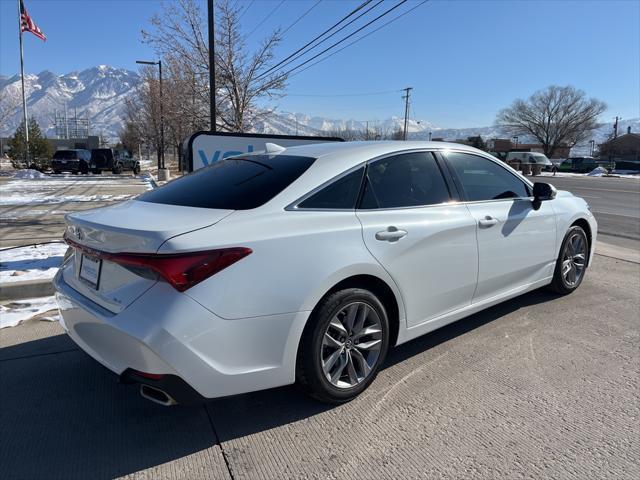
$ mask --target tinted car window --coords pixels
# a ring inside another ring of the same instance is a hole
[[[354,209],[356,204],[364,172],[364,168],[360,168],[346,175],[320,190],[299,204],[298,208],[335,209]]]
[[[221,160],[181,178],[172,181],[164,186],[140,196],[138,200],[155,203],[204,208],[240,210],[252,209],[261,206],[286,188],[313,164],[315,158],[285,155],[251,155],[246,157]]]
[[[525,183],[503,167],[490,160],[472,154],[448,152],[447,157],[462,185],[468,201],[476,201],[523,197],[530,197],[529,190]]]
[[[369,165],[367,172],[367,179],[360,208],[364,209],[406,207],[439,204],[450,200],[449,192],[441,172],[432,154],[423,152],[398,155],[374,162]]]
[[[78,157],[78,152],[73,150],[59,150],[54,153],[53,158],[53,159],[60,160],[70,160],[77,159]]]

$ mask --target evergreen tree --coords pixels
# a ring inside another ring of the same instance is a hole
[[[10,150],[9,154],[14,168],[25,168],[34,166],[39,170],[45,170],[50,164],[50,160],[53,152],[53,148],[42,133],[37,121],[32,117],[29,121],[29,145],[28,158],[25,160],[25,151],[26,147],[25,136],[24,123],[21,122],[14,135],[10,139],[8,143]]]

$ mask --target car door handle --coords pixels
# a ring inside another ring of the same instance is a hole
[[[488,215],[478,221],[479,226],[482,228],[488,228],[497,224],[499,220],[489,215]]]
[[[403,237],[407,235],[408,232],[404,230],[400,230],[393,226],[389,226],[386,230],[380,231],[375,234],[375,238],[380,241],[384,241],[393,242],[397,241]]]

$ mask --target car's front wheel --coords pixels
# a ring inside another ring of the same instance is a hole
[[[572,226],[565,235],[556,264],[553,278],[550,288],[557,293],[564,295],[571,293],[578,288],[582,281],[586,272],[589,255],[589,245],[587,236],[584,230],[579,226]]]
[[[366,290],[357,288],[348,288],[331,294],[324,298],[314,310],[303,333],[297,359],[297,383],[311,396],[328,403],[342,403],[353,399],[368,387],[375,378],[388,350],[389,336],[389,320],[384,306],[374,294]]]

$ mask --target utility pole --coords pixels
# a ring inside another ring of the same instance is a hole
[[[618,134],[618,123],[620,118],[617,116],[615,117],[614,130],[614,138],[617,138]]]
[[[404,123],[403,140],[407,141],[407,128],[409,109],[409,105],[410,93],[413,88],[411,87],[407,87],[403,89],[405,93],[406,94],[401,97],[405,100],[405,108]]]
[[[208,0],[208,26],[209,58],[209,70],[210,104],[210,123],[212,132],[216,132],[216,94],[215,71],[215,43],[214,30],[215,26],[214,21],[214,0]]]

